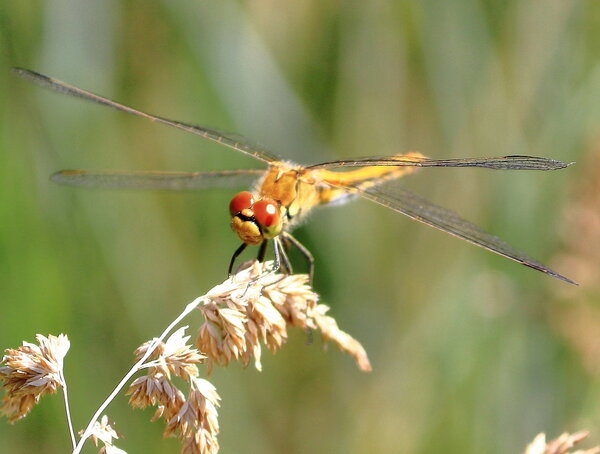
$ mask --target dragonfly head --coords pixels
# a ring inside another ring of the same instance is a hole
[[[256,200],[250,192],[244,191],[235,195],[232,199],[229,206],[230,213],[232,217],[231,222],[231,226],[233,230],[245,244],[253,245],[257,245],[266,239],[271,239],[277,236],[281,233],[283,226],[283,218],[281,214],[281,205],[274,200],[267,198]]]

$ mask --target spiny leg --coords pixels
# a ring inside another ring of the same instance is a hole
[[[291,265],[288,257],[285,251],[281,242],[280,238],[273,238],[274,260],[271,269],[263,273],[254,280],[257,280],[266,276],[270,274],[275,273],[283,268],[284,274],[291,274]]]
[[[274,259],[272,268],[269,272],[269,274],[272,273],[279,271],[281,267],[282,259],[282,255],[284,254],[282,246],[278,238],[274,238],[273,241]]]
[[[258,262],[263,263],[265,260],[267,246],[268,242],[267,240],[263,240],[263,242],[261,243],[257,257]]]
[[[231,276],[234,263],[238,256],[246,249],[247,245],[246,243],[242,243],[234,253],[231,258],[228,270],[228,275]]]
[[[253,284],[259,280],[280,270],[282,263],[282,256],[284,255],[281,244],[276,237],[273,241],[274,258],[273,263],[271,269],[267,270],[263,270],[259,275],[255,277],[250,281],[249,285]],[[259,256],[258,260],[262,263],[264,263],[264,257],[266,249],[267,239],[261,245],[259,252]]]
[[[309,268],[309,282],[311,285],[313,280],[314,274],[314,258],[310,251],[301,243],[294,237],[286,232],[281,235],[291,244],[299,250],[304,257],[308,264]]]
[[[272,267],[268,271],[264,271],[249,281],[248,285],[242,296],[246,294],[251,285],[271,274],[275,273],[283,268],[286,274],[291,274],[291,265],[288,257],[279,238],[274,238],[273,240],[274,258]],[[264,263],[267,245],[267,240],[264,240],[260,246],[259,253],[257,259],[259,262]],[[235,251],[230,264],[230,275],[234,260],[244,250],[247,245],[244,243]]]
[[[290,261],[285,249],[286,249],[285,245],[280,238],[274,238],[274,244],[278,244],[278,250],[279,248],[281,267],[285,274],[293,274],[293,269]]]
[[[272,269],[268,272],[275,272],[283,269],[286,274],[292,274],[292,269],[291,264],[283,246],[279,238],[273,238],[274,259]],[[268,240],[265,240],[261,243],[257,259],[259,262],[264,263],[265,261]]]
[[[248,289],[258,281],[270,275],[279,271],[282,265],[282,257],[285,257],[285,261],[289,263],[287,257],[282,249],[282,246],[278,238],[273,239],[274,258],[272,267],[268,270],[264,270],[257,276],[256,276],[249,281],[245,291],[242,295],[242,297],[245,296]],[[259,261],[263,263],[265,262],[260,260],[260,255],[264,259],[264,254],[266,250],[266,239],[261,245],[259,252]]]

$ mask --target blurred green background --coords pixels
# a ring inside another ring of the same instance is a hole
[[[341,1],[337,0],[161,1],[26,0],[0,3],[0,246],[1,348],[14,347],[38,333],[67,333],[72,344],[66,367],[76,425],[80,429],[132,361],[131,351],[160,332],[185,304],[225,278],[228,259],[239,243],[228,227],[229,190],[183,193],[96,191],[59,187],[49,182],[49,174],[62,168],[196,170],[261,167],[250,159],[187,134],[41,89],[14,76],[8,68],[21,65],[159,115],[241,133],[284,157],[302,163],[415,150],[435,158],[532,154],[578,163],[558,173],[499,172],[471,169],[428,169],[401,184],[459,213],[583,285],[574,288],[363,201],[316,211],[296,233],[317,257],[315,286],[342,328],[364,343],[375,369],[369,374],[359,373],[351,359],[332,348],[324,352],[319,339],[307,347],[305,332],[296,332],[277,355],[265,354],[262,373],[235,365],[215,371],[211,379],[222,396],[220,441],[223,453],[518,453],[540,430],[555,436],[565,430],[591,429],[593,442],[600,443],[600,184],[600,2],[573,0]],[[2,453],[69,452],[60,396],[51,396],[13,427],[1,422]],[[171,453],[180,450],[176,439],[161,441],[162,423],[149,423],[153,411],[132,411],[122,396],[107,411],[126,437],[119,446],[131,453]],[[194,333],[201,319],[188,320]]]

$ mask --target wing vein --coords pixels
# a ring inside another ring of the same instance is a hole
[[[169,119],[151,114],[129,107],[106,98],[68,84],[33,71],[21,68],[13,68],[13,71],[21,77],[31,81],[40,86],[65,94],[76,97],[134,115],[179,129],[193,134],[223,145],[247,155],[264,163],[270,163],[277,160],[276,156],[271,155],[268,151],[240,140],[238,136],[202,126],[193,125]]]
[[[574,281],[556,272],[522,252],[514,248],[499,238],[486,232],[474,224],[462,218],[454,212],[436,205],[421,197],[409,191],[389,185],[362,190],[360,187],[356,187],[360,196],[405,215],[415,220],[462,239],[478,246],[561,280],[576,285]]]

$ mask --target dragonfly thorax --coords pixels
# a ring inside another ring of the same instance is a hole
[[[231,228],[240,238],[245,244],[252,245],[257,245],[266,239],[273,239],[281,233],[283,226],[283,217],[281,212],[282,208],[280,204],[269,198],[264,198],[256,200],[253,194],[247,191],[243,191],[235,195],[232,199],[229,206],[231,217]]]

